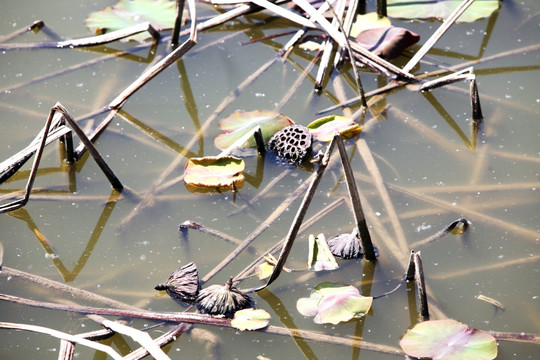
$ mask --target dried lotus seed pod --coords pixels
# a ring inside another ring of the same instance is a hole
[[[201,290],[196,301],[197,308],[202,314],[223,315],[228,318],[233,318],[235,311],[254,307],[254,302],[252,298],[246,294],[243,293],[232,285],[232,276],[225,285],[212,285],[207,288]]]
[[[272,136],[268,144],[268,148],[276,153],[281,158],[291,163],[298,164],[304,161],[307,155],[311,153],[312,149],[313,137],[309,129],[301,125],[292,125],[284,128]]]

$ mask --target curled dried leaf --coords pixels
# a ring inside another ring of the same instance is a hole
[[[169,296],[176,300],[184,302],[191,303],[195,301],[198,295],[199,289],[199,282],[198,271],[195,263],[191,262],[174,271],[164,284],[159,284],[154,288],[157,290],[165,290]]]

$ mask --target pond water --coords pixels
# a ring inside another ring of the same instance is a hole
[[[410,249],[421,250],[433,318],[452,318],[478,329],[518,333],[540,333],[540,221],[539,217],[540,119],[538,31],[540,6],[536,0],[501,2],[501,7],[487,19],[453,25],[425,60],[446,67],[532,46],[537,47],[474,65],[484,118],[474,147],[468,82],[423,93],[403,88],[377,103],[371,110],[380,114],[377,120],[366,114],[367,130],[346,143],[374,241],[381,253],[375,266],[365,266],[362,261],[340,261],[340,270],[319,273],[303,272],[284,273],[268,289],[253,295],[257,306],[271,313],[271,325],[318,331],[339,337],[358,335],[368,342],[399,348],[399,340],[407,328],[419,320],[404,286],[388,297],[375,300],[368,316],[340,325],[319,325],[298,313],[295,303],[323,281],[353,284],[365,295],[379,295],[394,288],[401,279]],[[93,159],[85,155],[71,170],[61,162],[57,144],[47,146],[29,202],[23,209],[0,215],[0,238],[4,251],[2,265],[74,286],[151,311],[182,311],[178,304],[153,288],[180,266],[195,261],[202,278],[237,246],[208,234],[190,230],[187,240],[179,235],[178,225],[190,219],[243,241],[310,177],[314,167],[290,168],[278,165],[270,158],[246,157],[247,180],[238,192],[193,193],[178,179],[183,173],[185,148],[189,145],[187,157],[217,155],[213,140],[220,132],[218,121],[237,110],[277,110],[304,126],[321,116],[316,113],[356,94],[351,85],[351,69],[333,73],[321,94],[314,93],[312,80],[306,78],[284,105],[280,103],[311,61],[313,54],[296,48],[285,62],[277,61],[221,109],[223,100],[274,56],[292,35],[288,35],[246,45],[241,42],[298,28],[267,13],[241,17],[198,35],[198,44],[179,61],[131,96],[95,145],[127,189],[119,198]],[[87,129],[101,122],[108,114],[88,115],[104,107],[148,67],[170,51],[166,37],[155,49],[145,45],[130,56],[98,60],[114,51],[130,49],[138,44],[118,42],[90,49],[1,51],[0,160],[7,159],[29,144],[42,128],[50,108],[58,101]],[[328,343],[199,325],[164,349],[173,358],[253,359],[260,355],[273,359],[294,358],[327,359],[391,359],[397,356]],[[64,39],[90,36],[83,22],[88,14],[113,4],[109,1],[22,1],[0,3],[0,34],[7,35],[39,19]],[[336,157],[330,164],[309,209],[307,219],[340,198],[337,208],[318,220],[297,238],[286,266],[305,270],[308,234],[325,233],[327,237],[352,230],[354,222],[340,165]],[[0,302],[0,321],[39,325],[75,334],[100,328],[84,316]],[[246,250],[207,283],[220,284],[239,273],[260,254],[285,237],[301,200],[296,200]],[[1,359],[58,358],[59,341],[46,335],[0,329]],[[98,305],[5,274],[0,277],[1,293],[47,301]],[[473,223],[464,236],[451,235],[418,249],[412,244],[431,235],[462,216]],[[498,359],[537,359],[538,345],[500,341]],[[420,35],[422,45],[441,23],[392,20],[394,26],[406,27]],[[3,196],[24,188],[31,161],[0,188]],[[131,339],[118,335],[106,341],[123,354],[138,347]],[[365,71],[360,76],[367,92],[387,83],[384,77]],[[25,34],[11,42],[51,42],[48,31]],[[77,358],[105,358],[104,354],[77,345]],[[217,10],[206,4],[197,4],[198,17],[215,16]],[[481,294],[504,303],[504,312],[475,298]],[[263,198],[250,202],[278,176],[283,176]],[[425,62],[412,70],[416,75],[438,69]],[[244,289],[261,284],[254,276],[238,286]],[[130,324],[141,329],[155,324],[150,321],[135,321]],[[365,159],[372,156],[378,169],[375,175]],[[163,326],[148,331],[154,338],[169,327]],[[404,56],[392,61],[402,68],[409,60]],[[153,193],[163,174],[166,187]],[[214,119],[199,137],[198,129],[210,119]],[[332,114],[351,115],[350,109],[337,110]],[[96,60],[71,72],[70,67]],[[377,172],[386,186],[377,187]],[[238,212],[249,201],[251,206]]]

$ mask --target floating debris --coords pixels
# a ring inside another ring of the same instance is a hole
[[[342,234],[336,235],[327,241],[329,247],[333,255],[345,259],[354,259],[363,257],[363,253],[357,227],[349,234]],[[376,257],[379,256],[377,248],[374,247]]]
[[[213,285],[201,290],[196,301],[197,308],[202,314],[223,315],[228,318],[233,318],[235,311],[254,307],[254,302],[252,298],[246,294],[243,293],[233,286],[233,279],[231,276],[225,285]]]
[[[309,129],[301,125],[292,125],[284,128],[272,136],[268,144],[268,149],[274,151],[281,158],[291,163],[298,164],[304,161],[307,155],[311,153],[312,149],[313,137]]]
[[[158,284],[155,288],[157,290],[165,290],[169,296],[176,300],[188,303],[193,303],[197,298],[199,291],[199,282],[198,271],[195,262],[191,262],[176,270],[168,279],[166,283],[162,284]]]
[[[497,309],[504,311],[505,309],[504,305],[500,302],[494,299],[481,294],[476,297],[477,299],[488,303],[492,305]]]
[[[357,228],[356,228],[349,234],[340,234],[336,235],[328,240],[327,239],[328,245],[333,255],[345,259],[352,259],[359,258],[363,257],[363,252],[362,250]]]

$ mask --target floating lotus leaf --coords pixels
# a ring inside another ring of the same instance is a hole
[[[176,15],[175,2],[166,0],[120,0],[117,4],[111,7],[107,7],[100,11],[92,13],[86,20],[86,26],[91,30],[99,34],[123,29],[138,24],[145,22],[149,22],[158,30],[171,29],[174,25]],[[124,39],[124,41],[131,40],[142,41],[151,36],[147,32],[139,34]],[[188,18],[184,15],[183,19]]]
[[[497,355],[497,348],[496,339],[488,333],[475,329],[468,329],[468,326],[452,319],[446,319],[444,320],[433,320],[422,322],[417,324],[411,329],[407,330],[400,342],[400,345],[406,354],[413,357],[424,358],[431,358],[434,360],[489,360],[494,359]]]
[[[339,266],[329,248],[325,238],[324,234],[320,234],[316,238],[312,235],[309,235],[308,246],[309,246],[308,265],[308,269],[316,271],[327,270],[333,270],[339,268]]]
[[[359,317],[365,315],[370,309],[373,297],[364,297],[360,295],[358,289],[349,285],[343,285],[326,282],[320,284],[313,289],[309,298],[302,298],[297,301],[297,309],[303,316],[314,316],[314,322],[319,324],[326,323],[336,324],[340,322],[345,322],[355,317]]]
[[[248,308],[236,312],[232,321],[231,320],[231,325],[236,328],[243,331],[246,330],[256,330],[264,328],[267,326],[271,317],[269,313],[265,310],[259,309]]]
[[[170,296],[174,299],[184,302],[191,303],[197,299],[199,288],[199,282],[198,271],[195,263],[192,262],[179,268],[169,277],[166,283],[162,284],[158,284],[155,288],[157,290],[166,290],[169,296]]]
[[[226,118],[220,121],[219,127],[226,133],[217,136],[214,141],[215,146],[222,150],[227,148],[258,125],[261,127],[264,143],[267,144],[270,138],[278,131],[287,126],[294,124],[292,120],[285,115],[270,111],[257,110],[253,111],[238,111]],[[256,147],[255,139],[252,137],[244,145],[244,147]]]
[[[386,17],[381,17],[375,12],[365,14],[361,15],[357,15],[356,20],[351,27],[350,36],[355,38],[362,32],[366,30],[377,28],[385,28],[391,26],[390,20]]]
[[[231,157],[211,157],[193,158],[189,159],[185,167],[185,176],[184,180],[186,184],[199,187],[232,187],[234,183],[242,182],[244,178],[243,172],[245,168],[245,164],[242,159],[230,156]]]
[[[461,0],[422,0],[418,1],[404,0],[387,0],[387,8],[388,16],[395,18],[425,20],[436,18],[445,20],[462,2]],[[499,0],[475,0],[456,21],[458,22],[472,22],[484,18],[489,17],[493,12],[499,8],[500,4]]]
[[[345,138],[349,138],[357,134],[361,131],[361,127],[353,120],[342,116],[332,115],[318,119],[310,123],[307,127],[318,141],[330,142],[334,136],[337,131]]]
[[[418,42],[421,39],[419,35],[404,28],[396,27],[390,26],[392,27],[369,29],[362,32],[356,37],[356,42],[365,48],[384,59],[390,60],[400,56],[404,49]]]

